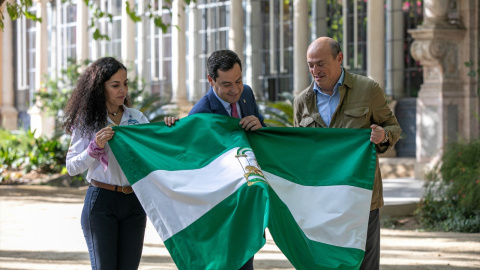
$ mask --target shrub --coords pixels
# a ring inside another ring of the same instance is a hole
[[[454,143],[447,146],[442,158],[442,163],[428,174],[426,193],[419,208],[416,213],[423,227],[428,230],[454,231],[463,232],[480,232],[480,140],[475,140],[468,143]]]
[[[44,136],[36,138],[34,132],[22,130],[16,131],[12,131],[0,130],[0,160],[3,168],[7,170],[22,170],[26,173],[35,170],[41,173],[52,173],[61,172],[64,166],[66,155],[68,148],[68,139],[62,137],[50,139]]]
[[[34,145],[33,143],[32,148],[28,153],[28,158],[24,165],[26,171],[35,170],[41,173],[48,173],[52,172],[59,173],[65,165],[66,156],[68,149],[68,142],[62,141],[61,138],[57,139],[48,139],[45,137],[41,137],[34,140]]]
[[[27,173],[33,170],[42,173],[57,173],[66,174],[65,165],[66,156],[70,139],[63,131],[60,122],[63,115],[63,111],[71,94],[74,89],[80,75],[80,70],[84,69],[92,62],[88,60],[78,63],[69,58],[67,67],[61,70],[61,75],[57,78],[46,77],[46,82],[39,90],[35,92],[35,98],[40,109],[55,117],[56,123],[56,128],[54,137],[50,139],[44,136],[37,138],[34,136],[34,132],[22,130],[16,131],[9,131],[0,129],[0,182],[4,179],[3,172],[8,171],[21,171]],[[163,108],[169,101],[169,97],[162,97],[144,90],[145,84],[142,79],[136,77],[129,81],[129,91],[132,101],[132,107],[143,112],[147,118],[151,122],[163,121],[163,117],[168,114]],[[168,115],[175,116],[176,111],[170,111]],[[79,176],[74,179],[79,179],[83,177]]]
[[[263,102],[259,104],[259,108],[260,112],[264,117],[264,121],[267,126],[272,127],[293,127],[293,104],[294,98],[292,94],[287,92],[284,92],[279,95],[286,101],[267,102]]]

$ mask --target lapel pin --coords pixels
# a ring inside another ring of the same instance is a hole
[[[247,100],[243,99],[244,104],[247,102],[245,101]]]

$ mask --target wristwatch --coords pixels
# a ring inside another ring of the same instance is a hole
[[[388,142],[389,138],[389,135],[387,131],[385,130],[384,129],[385,135],[385,139],[380,143],[384,143]]]

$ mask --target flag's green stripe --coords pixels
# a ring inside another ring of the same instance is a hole
[[[283,178],[299,184],[316,186],[325,185],[350,185],[368,189],[372,189],[376,163],[376,154],[374,144],[369,141],[371,129],[295,128],[264,128],[256,132],[247,132],[250,144],[262,169]],[[315,145],[310,144],[314,141]]]
[[[299,227],[285,204],[280,199],[274,191],[270,188],[270,214],[268,227],[271,234],[274,239],[275,243],[296,269],[303,270],[318,269],[329,270],[327,269],[346,270],[351,270],[358,269],[364,256],[364,251],[359,249],[339,247],[318,242],[308,239]]]
[[[166,126],[164,122],[129,126],[119,126],[113,127],[115,134],[109,144],[115,156],[127,178],[132,185],[153,171],[158,170],[166,170],[170,171],[196,169],[204,167],[223,153],[234,147],[240,147],[249,145],[243,130],[238,124],[239,120],[234,118],[210,114],[197,114],[184,118],[171,127]]]
[[[249,259],[265,244],[264,233],[268,216],[268,188],[263,182],[250,186],[244,185],[234,193],[189,226],[168,239],[164,243],[179,269],[238,269]]]

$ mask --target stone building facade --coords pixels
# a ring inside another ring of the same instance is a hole
[[[472,77],[469,71],[478,69],[480,54],[480,3],[476,1],[424,0],[425,15],[423,24],[409,32],[415,40],[410,48],[412,56],[422,64],[424,81],[417,99],[417,108],[416,157],[418,164],[427,164],[439,156],[445,144],[450,142],[465,141],[479,138],[480,113],[479,102],[479,73]],[[474,68],[468,68],[465,63],[473,62]],[[423,171],[423,167],[418,165],[419,174]]]
[[[397,154],[416,157],[419,171],[438,156],[446,142],[479,138],[479,110],[478,76],[469,76],[470,69],[464,64],[471,61],[477,69],[480,57],[479,2],[471,0],[310,0],[279,1],[275,0],[232,0],[224,1],[198,0],[186,6],[183,0],[174,0],[170,12],[162,9],[163,0],[128,0],[129,4],[139,10],[148,10],[140,22],[133,22],[125,10],[125,1],[117,0],[98,1],[98,9],[112,15],[111,20],[99,19],[94,23],[99,30],[109,35],[110,40],[94,40],[91,25],[92,11],[80,0],[64,3],[60,0],[36,0],[32,9],[44,22],[37,23],[21,18],[12,22],[5,11],[4,31],[0,33],[1,50],[0,83],[0,124],[5,129],[32,128],[43,134],[52,135],[54,120],[38,109],[33,98],[36,91],[41,88],[47,75],[52,78],[60,76],[60,71],[68,65],[67,59],[90,60],[109,55],[122,60],[130,70],[129,76],[144,78],[147,91],[169,97],[172,103],[186,111],[208,90],[205,67],[206,59],[213,50],[228,48],[238,52],[244,64],[244,82],[252,86],[258,100],[278,100],[282,92],[295,93],[309,85],[311,80],[305,60],[306,50],[311,41],[320,36],[332,36],[341,42],[345,57],[344,66],[352,71],[374,78],[385,90],[406,133],[397,146]],[[176,25],[163,32],[148,15],[162,16],[164,22]]]

